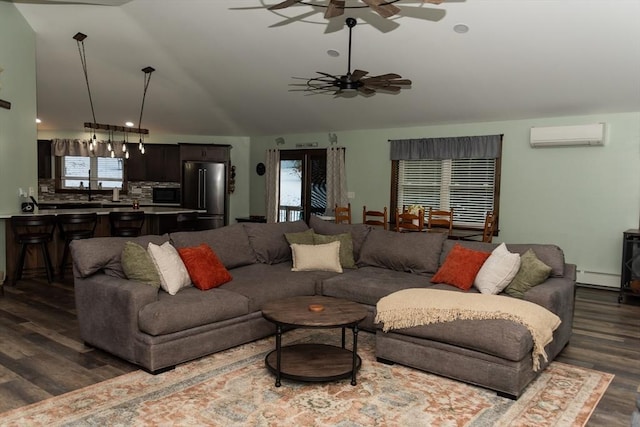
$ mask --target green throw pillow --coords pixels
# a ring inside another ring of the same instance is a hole
[[[313,229],[309,229],[303,232],[291,233],[285,233],[285,237],[289,244],[294,244],[313,245],[314,243],[313,237],[314,231]]]
[[[340,241],[340,262],[342,267],[351,269],[356,268],[356,266],[353,254],[353,243],[351,234],[347,233],[334,235],[329,235],[315,234],[314,232],[313,236],[314,244],[327,244],[336,241]]]
[[[121,262],[124,273],[128,279],[138,281],[156,288],[160,288],[160,279],[159,274],[150,256],[145,248],[133,242],[127,241],[121,255]]]
[[[511,282],[504,291],[506,294],[519,298],[524,298],[524,293],[545,281],[549,276],[552,270],[552,268],[540,261],[537,257],[532,249],[528,249],[521,257],[521,265],[519,271]]]

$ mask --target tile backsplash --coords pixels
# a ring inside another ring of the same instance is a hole
[[[120,202],[131,203],[134,199],[138,200],[140,204],[147,204],[152,203],[152,188],[157,187],[180,187],[180,182],[163,182],[141,181],[128,182],[127,194],[120,190],[119,198]],[[87,193],[83,194],[73,193],[55,193],[55,179],[39,179],[38,186],[38,202],[54,202],[65,201],[74,202],[87,201]],[[112,201],[112,192],[105,194],[97,193],[92,191],[92,201],[107,202]]]

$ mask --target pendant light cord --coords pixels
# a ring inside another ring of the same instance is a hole
[[[140,112],[138,126],[139,130],[141,127],[141,123],[145,101],[147,90],[150,82],[151,74],[151,73],[156,70],[151,67],[147,67],[141,70],[145,73],[144,80],[144,88],[141,107]]]
[[[82,38],[82,40],[76,39],[80,56],[81,61],[86,83],[88,91],[89,98],[92,115],[93,121],[95,125],[97,123],[95,115],[94,107],[92,99],[88,77],[88,72],[86,59],[86,55],[84,47],[84,42]]]

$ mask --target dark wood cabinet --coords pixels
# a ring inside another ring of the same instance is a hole
[[[222,144],[201,144],[179,143],[181,163],[185,161],[202,161],[225,162],[230,161],[230,145]]]
[[[624,301],[625,297],[629,295],[640,297],[640,230],[636,229],[625,230],[623,234],[622,263],[620,291],[618,301],[620,302]]]
[[[37,140],[37,157],[38,179],[52,179],[52,148],[50,140]]]
[[[129,181],[180,182],[180,150],[178,145],[166,144],[149,144],[145,145],[145,154],[139,152],[138,144],[127,144],[130,151],[130,157],[127,161],[127,177]]]

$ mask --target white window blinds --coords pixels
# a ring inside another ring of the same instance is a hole
[[[435,209],[454,210],[454,226],[483,226],[486,212],[494,210],[495,178],[496,159],[449,159],[445,160],[398,160],[398,196],[397,203],[399,208],[414,204],[424,205],[426,212],[430,206]]]

